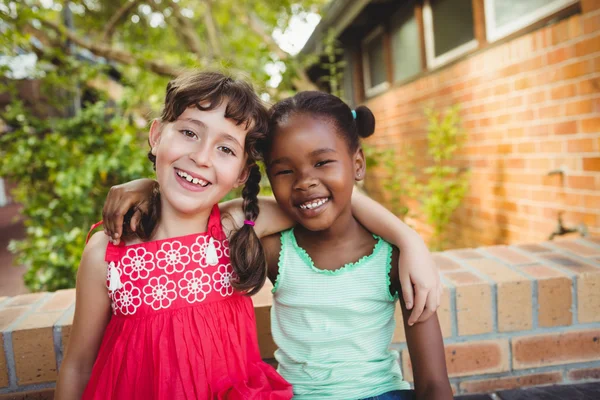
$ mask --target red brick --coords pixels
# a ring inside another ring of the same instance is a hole
[[[586,79],[582,81],[577,84],[577,90],[579,95],[583,95],[594,94],[598,93],[600,90],[600,77],[596,78],[592,78]]]
[[[578,315],[578,322],[583,323],[600,322],[600,296],[598,295],[600,292],[600,272],[580,274],[577,278]]]
[[[9,383],[6,359],[5,359],[3,335],[0,332],[0,389],[9,385]]]
[[[490,285],[477,276],[469,272],[450,272],[445,274],[446,278],[455,284],[457,321],[458,334],[462,336],[492,332],[493,328],[492,311],[491,289]]]
[[[448,253],[458,258],[463,259],[472,259],[483,258],[483,256],[475,251],[469,250],[453,250]]]
[[[584,25],[584,34],[590,34],[590,33],[598,31],[600,26],[600,14],[596,14],[594,15],[587,15],[585,16],[583,21]],[[598,1],[596,0],[589,0],[592,1]]]
[[[468,263],[482,273],[493,279],[497,284],[497,298],[498,330],[502,332],[531,329],[532,325],[532,287],[531,282],[528,278],[497,262],[489,259],[484,259],[480,260],[470,260]]]
[[[571,325],[572,321],[572,279],[565,274],[549,267],[541,265],[521,267],[521,270],[533,277],[537,280],[537,290],[538,322],[538,326],[543,327],[550,327]]]
[[[567,145],[568,153],[573,153],[594,152],[594,140],[590,138],[584,139],[573,139],[568,141]]]
[[[572,134],[577,133],[577,121],[569,121],[567,122],[562,122],[553,124],[553,133],[558,135],[567,134]]]
[[[35,303],[43,297],[45,296],[45,293],[33,293],[29,294],[26,294],[13,297],[6,306],[9,307],[14,307],[27,305],[31,305]]]
[[[460,388],[462,393],[488,393],[501,390],[505,390],[559,383],[562,382],[562,372],[548,372],[546,373],[542,373],[518,376],[513,376],[498,378],[478,380],[468,380],[460,383]]]
[[[600,329],[594,329],[592,330],[578,331],[514,338],[512,341],[513,369],[517,370],[521,369],[564,364],[597,360],[600,356]]]
[[[571,252],[577,255],[584,257],[600,256],[600,249],[598,248],[588,246],[580,244],[576,242],[570,241],[556,241],[552,243],[552,245]]]
[[[575,56],[578,57],[586,56],[587,55],[600,52],[600,35],[599,35],[581,41],[575,44]]]
[[[435,253],[437,254],[433,254],[433,258],[436,264],[436,265],[440,271],[451,271],[461,269],[461,267],[459,264],[447,257],[446,257],[439,253]]]
[[[600,170],[600,157],[592,157],[590,158],[584,158],[583,161],[583,169],[586,171],[592,171],[599,172]]]
[[[491,254],[503,261],[509,264],[513,265],[517,265],[530,264],[536,261],[534,259],[526,255],[520,253],[506,246],[495,246],[485,248],[486,252]]]
[[[595,181],[593,176],[579,176],[571,175],[567,177],[567,186],[571,188],[578,189],[590,190],[594,190]]]
[[[577,381],[586,380],[600,380],[600,368],[587,368],[585,369],[577,369],[569,371],[567,376],[569,380]]]
[[[13,332],[13,348],[15,357],[15,366],[18,384],[22,385],[49,382],[54,382],[57,376],[53,337],[53,327],[32,329]]]
[[[590,118],[581,120],[581,131],[584,133],[600,133],[600,117],[592,117],[594,118]]]
[[[447,344],[445,347],[445,356],[449,377],[456,377],[508,371],[508,343],[504,340],[496,340],[494,341],[466,342],[467,343]],[[401,354],[403,376],[406,381],[413,382],[414,380],[409,352],[405,349]]]
[[[26,312],[28,311],[29,307],[24,306],[22,307],[17,307],[5,308],[0,310],[0,332],[4,331],[4,330],[18,318]]]
[[[74,304],[75,300],[75,289],[68,289],[55,292],[50,299],[43,304],[39,309],[39,311],[53,311],[64,310]]]

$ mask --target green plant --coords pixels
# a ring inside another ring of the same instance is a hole
[[[414,152],[411,147],[406,146],[406,151],[401,157],[394,148],[381,149],[367,144],[363,144],[363,151],[364,151],[368,170],[374,167],[380,168],[383,172],[382,187],[386,192],[389,197],[390,210],[402,220],[409,214],[410,210],[406,201],[408,199],[416,196],[415,191],[417,187],[415,164],[414,163]]]
[[[442,114],[428,107],[425,112],[428,122],[428,154],[433,160],[433,165],[424,169],[426,183],[417,185],[417,190],[422,201],[422,210],[428,223],[433,227],[433,233],[431,245],[433,250],[442,250],[447,244],[446,229],[454,212],[460,205],[468,190],[468,172],[464,171],[453,165],[453,159],[457,151],[463,147],[466,136],[460,124],[459,106],[455,106],[448,109]]]
[[[101,218],[101,209],[110,186],[144,176],[150,176],[152,172],[151,164],[146,156],[147,150],[137,130],[126,117],[117,114],[103,102],[90,105],[71,118],[40,119],[31,114],[20,101],[15,101],[2,113],[2,118],[11,129],[0,137],[0,175],[17,184],[13,194],[15,200],[23,205],[22,213],[25,217],[26,235],[24,240],[10,242],[9,248],[18,255],[16,262],[26,266],[25,283],[32,291],[53,290],[74,287],[76,271],[84,246],[85,237],[90,226]]]
[[[337,39],[334,30],[330,29],[325,36],[323,44],[325,60],[320,66],[327,72],[319,80],[319,81],[328,83],[330,93],[346,101],[343,89],[343,82],[344,70],[346,65],[345,61],[339,59],[344,54],[344,50],[341,48],[340,43]]]

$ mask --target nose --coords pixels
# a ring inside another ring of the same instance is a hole
[[[302,173],[298,178],[295,183],[294,185],[294,189],[300,191],[306,191],[318,186],[319,182],[315,177],[311,175],[306,173]]]
[[[208,167],[212,165],[212,156],[211,147],[207,143],[203,141],[192,148],[189,154],[188,153],[189,157],[197,166]]]

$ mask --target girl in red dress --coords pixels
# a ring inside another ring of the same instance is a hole
[[[78,271],[76,309],[67,352],[61,366],[56,393],[57,399],[165,399],[291,399],[292,387],[260,358],[252,300],[244,293],[253,293],[260,289],[265,271],[264,258],[258,237],[284,229],[289,223],[280,227],[276,219],[259,219],[257,198],[260,174],[255,162],[254,142],[266,131],[267,115],[264,106],[249,84],[215,73],[198,72],[175,79],[168,84],[163,115],[151,125],[149,139],[151,150],[149,157],[154,163],[160,188],[154,214],[141,223],[136,236],[129,235],[118,245],[112,244],[102,232],[94,234],[85,249]],[[218,203],[231,189],[244,185],[244,208],[237,203],[219,207]],[[228,213],[227,218],[221,218],[221,211]],[[232,263],[246,268],[232,268]]]

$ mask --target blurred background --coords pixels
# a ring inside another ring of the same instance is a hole
[[[376,114],[377,132],[364,143],[370,169],[363,188],[422,234],[433,250],[556,240],[569,236],[600,235],[600,3],[595,0],[218,0],[76,0],[0,0],[0,26],[0,296],[74,287],[75,274],[88,228],[99,219],[106,192],[113,185],[141,177],[153,177],[151,165],[146,158],[148,121],[159,114],[167,81],[188,67],[227,70],[251,80],[265,102],[272,103],[302,90],[324,90],[340,96],[352,106],[367,105]]]

